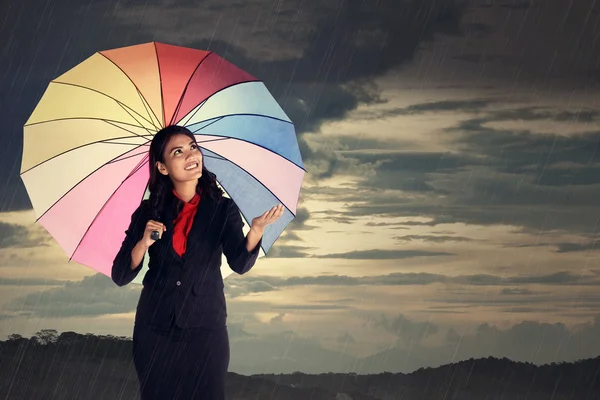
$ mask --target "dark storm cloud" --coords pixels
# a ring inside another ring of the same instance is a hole
[[[502,310],[502,312],[507,313],[531,314],[534,313],[550,313],[554,314],[561,310],[553,307],[549,308],[541,307],[537,308],[531,307],[510,307]]]
[[[397,336],[398,340],[405,343],[413,343],[418,342],[433,334],[437,333],[439,330],[438,326],[430,322],[416,322],[401,314],[391,319],[384,315],[380,316],[372,322],[373,326],[383,328],[384,330]]]
[[[309,257],[309,253],[306,251],[313,249],[305,246],[301,246],[285,245],[277,244],[272,247],[267,256],[269,258],[302,258]]]
[[[583,243],[558,243],[554,244],[557,246],[556,252],[561,253],[578,252],[583,251],[600,250],[600,246],[598,245],[597,241],[591,241]]]
[[[502,289],[500,293],[503,295],[530,295],[536,293],[528,289],[522,288],[504,288],[506,289]]]
[[[491,116],[483,118],[471,119],[464,121],[456,128],[449,128],[448,132],[461,132],[465,134],[455,142],[467,147],[466,151],[470,154],[477,154],[486,160],[485,165],[495,168],[502,172],[529,175],[528,178],[538,186],[560,186],[587,185],[600,183],[600,179],[597,171],[600,160],[600,130],[593,132],[584,132],[567,136],[562,135],[558,132],[554,133],[539,133],[526,130],[519,131],[498,129],[485,126],[486,123],[513,119],[507,115]],[[511,194],[510,197],[517,201],[524,196]],[[544,201],[544,196],[537,195],[536,201]],[[566,163],[570,163],[568,167],[560,167]],[[523,109],[514,112],[522,113]]]
[[[464,170],[475,165],[486,165],[476,155],[460,154],[445,152],[406,152],[389,150],[388,153],[382,152],[373,153],[368,150],[344,151],[339,153],[351,155],[362,163],[378,163],[377,172],[386,173],[402,173],[409,176],[424,173],[450,173]],[[388,180],[386,188],[394,184],[394,180]],[[363,183],[368,184],[372,178],[370,177]]]
[[[283,310],[287,311],[294,310],[324,311],[333,310],[348,310],[356,308],[352,306],[338,305],[334,305],[328,304],[330,305],[320,304],[307,304],[285,305],[279,305],[275,304],[270,307],[273,310]]]
[[[37,237],[25,226],[3,222],[0,222],[0,248],[25,248],[43,246],[47,244],[47,238]]]
[[[464,30],[470,37],[471,35],[478,36],[483,36],[492,32],[493,31],[492,27],[483,23],[471,22],[473,23],[468,23],[464,24]]]
[[[470,0],[469,20],[478,24],[467,42],[457,41],[443,50],[452,58],[460,59],[472,65],[454,66],[455,70],[466,70],[477,74],[478,80],[484,81],[489,78],[503,79],[507,84],[518,86],[523,84],[549,88],[555,83],[582,88],[593,83],[600,55],[600,47],[596,44],[600,33],[599,16],[599,3],[594,0],[565,1],[559,0],[505,1],[483,0]]]
[[[448,100],[436,101],[415,104],[403,107],[378,111],[373,111],[367,115],[361,116],[361,120],[378,120],[384,118],[430,113],[447,112],[459,111],[464,112],[473,112],[484,109],[498,101],[494,99],[483,99]]]
[[[303,241],[303,239],[297,234],[293,232],[290,232],[286,231],[286,234],[282,236],[278,239],[278,242],[281,243],[292,241]]]
[[[457,199],[455,204],[448,204],[432,201],[400,206],[391,199],[382,199],[366,204],[352,205],[348,207],[348,214],[359,216],[372,215],[391,217],[415,217],[432,218],[426,222],[415,221],[410,224],[417,226],[436,226],[442,224],[458,223],[480,225],[511,225],[519,228],[521,232],[540,234],[547,230],[557,230],[574,233],[589,233],[595,229],[595,217],[598,212],[598,207],[590,207],[566,210],[556,210],[556,204],[562,199],[555,195],[556,203],[544,208],[544,201],[538,206],[534,201],[527,205],[511,207],[498,202],[490,204],[485,203],[485,195],[492,197],[490,192],[479,195],[484,198],[471,206],[468,199]],[[513,192],[518,193],[520,183],[516,182],[513,187]],[[539,195],[549,197],[549,192],[540,192]],[[439,212],[443,208],[443,215]],[[490,173],[487,179],[491,179]],[[572,196],[571,193],[564,196]]]
[[[274,317],[271,318],[269,322],[271,324],[279,324],[283,322],[286,314],[284,313],[280,313]]]
[[[261,279],[248,280],[240,279],[236,279],[233,277],[224,280],[224,290],[225,294],[232,298],[255,293],[261,293],[273,291],[278,290],[273,284]]]
[[[62,286],[65,282],[60,280],[39,278],[0,278],[0,286],[15,286],[19,287],[26,286]]]
[[[403,242],[422,241],[434,243],[457,242],[471,242],[477,240],[471,238],[456,236],[450,236],[420,235],[406,235],[402,236],[397,236],[393,238],[399,241]]]
[[[485,358],[489,357],[504,358],[519,362],[530,362],[538,365],[563,361],[569,362],[599,356],[600,346],[596,340],[600,332],[600,317],[595,313],[590,322],[572,327],[562,322],[550,323],[533,320],[527,320],[505,328],[486,323],[478,325],[474,331],[468,327],[452,328],[438,327],[445,339],[444,343],[439,345],[427,345],[420,343],[424,337],[424,330],[408,331],[413,333],[406,342],[398,342],[397,346],[360,360],[361,373],[378,373],[382,371],[409,373],[421,367],[428,367],[447,364],[473,358]],[[411,323],[426,327],[427,321],[411,320]],[[405,316],[399,315],[398,319],[402,320]],[[523,310],[516,309],[515,313]]]
[[[474,98],[471,99],[444,100],[413,104],[408,106],[383,110],[374,110],[368,115],[361,116],[361,120],[378,119],[387,117],[404,116],[444,112],[460,112],[471,113],[486,112],[486,117],[476,120],[483,124],[487,122],[512,121],[518,120],[531,121],[538,121],[545,120],[549,121],[589,123],[600,119],[600,112],[592,108],[580,108],[574,111],[540,106],[526,106],[510,109],[499,109],[493,106],[504,105],[500,98]]]
[[[518,61],[516,57],[512,55],[488,54],[484,53],[482,54],[477,53],[473,54],[464,54],[452,56],[453,59],[481,65],[487,63],[493,64],[496,66],[510,67],[515,65]]]
[[[139,297],[140,285],[133,285],[123,288],[118,287],[107,277],[101,274],[85,277],[82,281],[69,281],[59,287],[29,294],[14,300],[4,306],[4,311],[20,313],[29,313],[32,317],[53,318],[85,317],[130,312],[134,311]]]
[[[355,160],[349,164],[372,165],[375,173],[364,177],[359,185],[361,188],[395,190],[417,193],[429,193],[434,196],[451,194],[450,190],[437,185],[429,174],[450,174],[462,171],[467,171],[477,165],[482,165],[486,163],[475,154],[443,152],[415,152],[393,150],[373,151],[371,147],[362,149],[349,151],[341,150],[337,152],[344,157]],[[389,192],[382,192],[378,191],[370,195],[369,203],[378,202],[377,197],[390,196]],[[346,200],[358,199],[365,194],[353,191]],[[390,197],[395,197],[395,204],[402,203],[403,199],[393,193]],[[390,144],[381,141],[381,147],[386,146],[389,150]],[[347,213],[346,217],[353,217],[352,213]],[[339,163],[338,168],[343,167]]]
[[[360,103],[377,100],[377,89],[366,84],[370,79],[410,60],[423,42],[432,40],[435,34],[458,34],[460,21],[465,8],[448,1],[409,1],[385,0],[377,3],[367,2],[341,1],[309,4],[299,3],[294,13],[270,9],[269,30],[263,33],[261,24],[256,25],[256,37],[266,39],[261,48],[268,47],[268,37],[283,37],[302,48],[301,55],[268,60],[256,57],[243,49],[233,34],[243,4],[229,4],[208,24],[201,24],[203,32],[186,21],[192,2],[147,2],[144,7],[131,1],[112,2],[104,1],[84,6],[73,0],[40,2],[27,1],[8,6],[6,22],[0,28],[1,37],[8,38],[0,56],[5,60],[0,75],[0,103],[4,104],[0,116],[7,122],[0,137],[2,152],[0,167],[6,173],[7,181],[0,196],[0,211],[29,208],[30,204],[19,177],[22,126],[50,81],[97,51],[155,40],[213,50],[264,81],[301,132],[310,129],[317,129],[324,120],[341,118]],[[187,27],[201,33],[184,38],[185,43],[175,43],[160,39]],[[264,15],[264,6],[256,3],[256,15],[243,15],[257,22]],[[314,156],[306,144],[301,140],[302,155],[306,160]],[[309,28],[300,30],[297,15],[308,15],[310,20],[300,20]],[[193,12],[208,13],[215,7],[198,9],[194,3]],[[223,32],[215,30],[220,24],[234,28]],[[270,53],[276,53],[278,48],[269,48]],[[212,6],[225,7],[216,1]]]
[[[463,336],[460,348],[461,358],[468,355],[464,353],[477,354],[486,353],[486,356],[496,356],[501,353],[510,359],[516,361],[529,361],[533,360],[537,363],[544,363],[559,360],[571,361],[575,359],[581,359],[595,356],[600,354],[600,347],[595,339],[600,331],[600,320],[597,316],[594,321],[580,326],[570,327],[562,323],[545,323],[534,321],[525,321],[517,324],[507,329],[503,329],[487,324],[480,325],[475,333]]]
[[[453,253],[417,250],[392,250],[378,249],[355,251],[340,253],[336,253],[321,255],[316,255],[308,252],[314,248],[302,246],[282,245],[276,245],[269,253],[267,257],[272,258],[303,258],[340,259],[367,260],[385,260],[402,259],[418,257],[455,255]]]
[[[438,224],[459,222],[485,225],[500,224],[512,224],[528,231],[556,229],[588,234],[594,232],[597,213],[600,155],[600,130],[589,132],[590,121],[595,121],[599,111],[591,109],[573,110],[536,107],[511,107],[505,103],[501,109],[477,109],[477,118],[469,118],[443,130],[448,139],[448,152],[428,152],[382,151],[383,143],[350,151],[340,150],[345,158],[357,160],[348,164],[368,164],[374,170],[359,183],[360,188],[383,189],[369,192],[369,203],[363,201],[366,191],[342,192],[327,194],[347,201],[346,216],[423,217],[431,221],[416,221],[411,224],[434,226]],[[569,136],[562,134],[560,125],[556,124],[556,132],[543,133],[525,129],[517,130],[499,128],[503,121],[571,122]],[[560,251],[570,250],[573,246],[565,245]],[[419,201],[415,201],[413,195],[419,195]],[[580,133],[571,132],[580,127]],[[403,193],[390,193],[394,189]]]
[[[352,344],[356,343],[356,339],[347,331],[343,334],[339,336],[335,339],[336,342],[344,344],[348,344],[348,343]]]
[[[574,122],[585,123],[597,121],[600,116],[599,110],[589,109],[580,109],[576,111],[560,110],[553,108],[537,106],[532,106],[528,107],[521,107],[513,109],[501,110],[489,110],[490,116],[489,121],[512,121],[516,120],[533,121],[539,121],[544,120],[560,122]]]
[[[373,222],[368,222],[364,225],[368,226],[377,227],[388,227],[405,229],[407,229],[402,226],[406,223],[394,222],[381,222],[377,223]]]
[[[285,278],[266,276],[250,276],[242,278],[232,277],[227,279],[230,285],[237,287],[243,286],[252,288],[255,282],[261,292],[265,287],[269,290],[277,290],[282,287],[310,285],[329,286],[357,286],[361,285],[380,286],[403,286],[426,285],[438,283],[462,285],[467,286],[508,286],[501,294],[525,295],[544,294],[540,292],[530,293],[528,288],[521,286],[532,285],[561,286],[600,286],[600,274],[576,273],[564,271],[551,274],[539,275],[524,275],[500,276],[485,274],[481,274],[450,276],[441,274],[419,273],[395,273],[384,275],[354,277],[343,275],[300,276]]]
[[[508,9],[517,10],[524,10],[529,9],[532,5],[531,6],[531,1],[527,0],[528,1],[501,4],[500,3],[500,7]]]
[[[454,253],[417,250],[396,250],[374,249],[372,250],[361,250],[342,253],[329,254],[318,256],[312,256],[315,258],[334,258],[360,260],[383,260],[402,259],[418,257],[443,256],[454,255]]]

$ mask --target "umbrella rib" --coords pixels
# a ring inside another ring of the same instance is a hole
[[[39,166],[53,159],[61,156],[75,150],[91,145],[100,143],[113,144],[119,144],[117,143],[107,143],[113,140],[124,139],[131,138],[131,136],[126,136],[124,137],[119,137],[91,142],[78,146],[70,148],[67,150],[53,156],[35,165],[20,173],[21,176],[26,173]],[[147,142],[136,146],[140,147],[148,144]],[[137,148],[133,148],[131,151],[135,150]],[[137,144],[129,144],[134,146]]]
[[[119,126],[114,123],[112,123],[116,121],[107,120],[104,120],[104,122],[108,124],[116,127],[131,133],[137,137],[140,137],[145,138],[145,136],[144,135],[140,135],[133,131],[123,128]],[[131,126],[138,127],[134,125],[133,125],[129,125]]]
[[[117,159],[112,160],[106,163],[106,165],[111,164],[117,163],[122,161],[125,160],[136,157],[143,154],[148,153],[148,150],[147,150],[142,151],[142,152],[131,155]],[[143,144],[142,146],[144,146]]]
[[[59,82],[53,81],[51,83],[77,87],[82,89],[89,90],[107,97],[113,100],[127,112],[138,123],[140,127],[145,128],[129,111],[130,107],[121,102],[115,98],[107,94],[91,88],[83,86],[65,82]],[[141,118],[155,127],[154,123],[148,120],[140,114],[132,109],[131,110]]]
[[[139,123],[136,118],[132,115],[128,111],[124,106],[123,104],[119,103],[118,103],[124,110],[130,114],[131,117]],[[140,123],[140,127],[141,127],[146,130],[150,135],[151,133],[151,131],[147,128],[141,124]],[[155,127],[153,123],[152,124],[156,130],[156,125]]]
[[[257,79],[253,80],[245,81],[241,82],[237,82],[224,87],[220,89],[213,93],[201,102],[197,108],[193,109],[194,113],[189,117],[188,121],[193,118],[196,114],[204,105],[210,99],[217,94],[229,88],[242,84],[253,82],[260,82],[264,84],[263,82]],[[177,122],[179,122],[185,118],[186,118],[189,113],[186,115]]]
[[[164,101],[163,85],[162,78],[161,69],[156,42],[153,42],[153,46],[155,51],[156,60],[158,71],[159,84],[160,88],[161,102],[161,106],[162,120],[163,126],[166,126],[165,110]]]
[[[37,223],[46,214],[56,206],[60,201],[80,184],[96,172],[105,166],[108,163],[104,163],[93,171],[88,174],[83,178],[81,179],[62,195],[41,215],[34,221]],[[138,165],[142,164],[146,157],[144,157],[140,163]],[[115,157],[112,161],[119,157]],[[130,174],[125,180],[131,176]],[[137,165],[136,168],[138,168]]]
[[[46,123],[53,122],[69,120],[98,120],[106,122],[118,127],[121,129],[127,130],[123,128],[113,124],[111,122],[122,124],[133,127],[142,128],[141,126],[119,121],[109,119],[92,117],[84,117],[78,116],[80,117],[72,117],[58,118],[27,124],[23,126],[26,127],[38,125]],[[142,135],[139,135],[134,132],[126,130],[129,132],[133,133],[134,135],[142,137]]]
[[[220,138],[215,139],[201,140],[196,142],[199,143],[208,143],[220,141],[232,139],[228,137],[222,137]]]
[[[238,140],[260,148],[282,158],[305,172],[307,171],[304,167],[297,164],[289,159],[274,151],[259,144],[254,143],[249,141],[245,139],[226,136],[223,136],[222,139],[215,139],[200,141],[197,143],[207,143],[215,141],[228,140]],[[202,136],[202,134],[198,135],[199,134],[194,133],[195,136]],[[213,136],[218,136],[217,134]]]
[[[253,179],[261,185],[270,193],[276,198],[278,202],[282,204],[294,217],[296,216],[285,204],[275,193],[262,182],[258,179],[252,174],[248,171],[236,163],[231,160],[224,157],[215,151],[213,150],[208,150],[215,154],[223,158],[221,159],[232,164],[239,168],[240,170],[244,171],[247,175]]]
[[[146,161],[149,157],[149,155],[144,156],[141,161],[132,171],[125,179],[126,180],[130,178],[132,176],[138,171],[140,170],[145,163],[145,159]]]
[[[133,81],[129,75],[118,65],[105,55],[101,53],[99,53],[117,67],[128,79],[136,89],[141,97],[143,98],[145,103],[149,104],[149,103],[135,83]],[[156,119],[160,121],[160,120],[153,110],[151,110]],[[161,108],[162,106],[162,101],[161,103]]]
[[[195,122],[191,125],[190,126],[202,123],[203,122],[210,121],[211,119],[218,118],[224,118],[232,116],[253,116],[267,118],[271,119],[292,125],[294,125],[293,122],[284,120],[279,118],[268,115],[263,114],[249,113],[234,113],[230,114],[227,114],[216,117],[212,117],[207,119]],[[199,130],[204,129],[204,127],[199,129]],[[217,122],[219,121],[214,121]]]
[[[218,160],[223,161],[227,161],[226,159],[220,156],[213,156],[207,155],[203,155],[203,158],[209,158]]]
[[[181,108],[182,103],[185,96],[187,92],[191,80],[198,70],[200,66],[213,52],[209,51],[199,62],[192,73],[190,75],[178,102],[178,103],[170,119],[169,124],[169,125],[173,124],[173,120],[177,115]],[[161,89],[161,93],[162,95],[162,91]],[[161,87],[162,89],[162,84]]]
[[[145,100],[142,96],[140,92],[136,86],[136,91],[138,94],[138,95],[142,101],[142,103],[151,120],[152,120],[151,122],[154,128],[158,131],[159,129],[159,127],[155,125],[154,121],[152,119],[153,112],[151,115],[151,112],[146,105],[146,101]],[[155,117],[156,119],[156,116]],[[160,121],[159,122],[160,124]]]
[[[108,141],[104,142],[105,144],[109,144],[126,145],[137,145],[140,143],[122,142],[110,141],[106,140]],[[145,143],[141,145],[146,145],[146,143]],[[150,141],[150,139],[147,140]]]
[[[124,180],[118,186],[104,203],[96,215],[87,227],[85,232],[82,236],[69,258],[69,262],[70,262],[85,238],[89,230],[96,220],[100,215],[105,208],[108,203],[114,196],[127,180],[131,177],[138,171],[139,171],[146,161],[148,157],[144,157],[140,162]],[[145,194],[145,189],[142,193],[142,197],[140,200],[140,204]],[[147,183],[146,189],[148,185]]]
[[[218,117],[210,118],[206,120],[198,122],[198,124],[202,123],[203,122],[210,121],[211,119],[215,119],[215,120],[206,125],[202,126],[202,127],[195,131],[192,131],[192,133],[194,133],[206,128],[211,125],[212,125],[217,122],[218,122],[224,118],[225,118],[223,115],[222,117]],[[189,128],[191,126],[188,126],[188,130]]]

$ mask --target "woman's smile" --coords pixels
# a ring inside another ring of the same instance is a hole
[[[185,165],[184,169],[189,171],[195,169],[199,167],[199,163],[197,162],[190,162]]]

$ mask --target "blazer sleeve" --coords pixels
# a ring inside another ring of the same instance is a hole
[[[111,272],[111,279],[119,286],[123,286],[129,284],[138,274],[142,268],[145,256],[140,263],[135,269],[131,269],[131,261],[132,263],[131,253],[137,242],[142,238],[145,227],[147,221],[143,218],[145,201],[132,213],[130,224],[128,228],[125,232],[125,237],[119,250],[114,259]]]
[[[250,253],[246,248],[246,238],[243,232],[243,222],[240,215],[240,212],[235,202],[229,199],[227,207],[227,217],[222,238],[223,252],[231,269],[235,272],[241,275],[249,271],[256,262],[262,242],[262,237],[256,246]]]

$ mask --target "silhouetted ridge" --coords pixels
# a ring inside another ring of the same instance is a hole
[[[477,359],[471,359],[437,367],[421,368],[409,374],[387,372],[367,375],[335,373],[317,374],[294,373],[290,374],[266,374],[246,376],[233,373],[228,373],[227,390],[230,400],[254,399],[283,400],[371,400],[490,399],[522,399],[585,400],[600,399],[600,357],[567,363],[563,362],[539,366],[527,363],[489,357]],[[113,399],[117,398],[138,399],[137,381],[131,358],[131,339],[126,337],[106,336],[66,332],[59,335],[55,330],[42,330],[30,338],[12,334],[6,341],[0,341],[0,398],[15,399]]]

